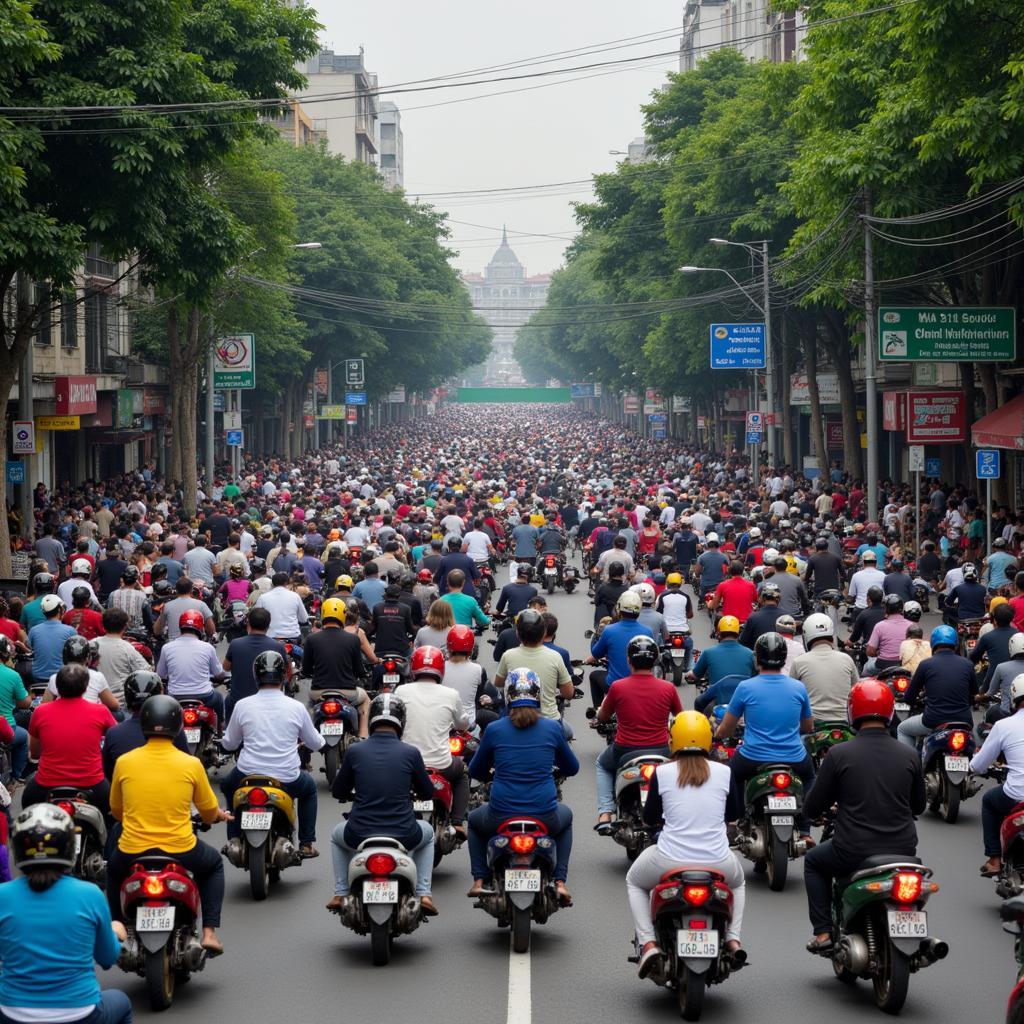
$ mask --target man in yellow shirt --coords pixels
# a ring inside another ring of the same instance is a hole
[[[168,695],[151,696],[142,707],[140,725],[147,740],[145,745],[120,756],[116,761],[110,789],[111,814],[122,823],[122,832],[107,862],[106,893],[113,920],[123,920],[120,902],[120,887],[139,855],[170,854],[195,877],[200,892],[203,930],[201,944],[210,957],[224,952],[216,931],[220,923],[225,883],[222,857],[214,848],[195,838],[190,815],[194,804],[205,823],[233,820],[231,815],[220,808],[201,761],[175,748],[173,740],[182,727],[182,709],[176,700]]]

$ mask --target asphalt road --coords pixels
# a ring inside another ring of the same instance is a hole
[[[252,902],[245,873],[227,864],[227,892],[222,933],[227,952],[177,993],[174,1007],[161,1018],[190,1016],[226,1022],[335,1019],[380,1021],[470,1020],[477,1024],[561,1024],[586,1021],[679,1020],[673,994],[637,979],[626,957],[631,951],[631,927],[624,887],[625,850],[591,831],[596,809],[593,762],[604,743],[585,725],[583,700],[570,709],[582,772],[565,786],[565,798],[577,817],[569,884],[576,902],[535,931],[530,955],[510,955],[508,933],[463,895],[471,882],[465,848],[444,860],[434,876],[434,895],[442,914],[396,944],[389,967],[371,967],[369,940],[346,929],[323,909],[332,892],[328,835],[342,813],[320,776],[319,859],[286,871],[266,903]],[[964,804],[958,823],[951,826],[928,814],[919,823],[920,853],[942,888],[929,902],[931,932],[949,941],[949,958],[913,976],[903,1020],[1000,1022],[1015,975],[1011,937],[1001,931],[993,885],[981,877],[980,795]],[[745,1018],[801,1024],[853,1021],[876,1015],[868,983],[850,989],[835,981],[830,964],[803,951],[809,934],[800,864],[793,864],[786,891],[772,894],[747,861],[748,895],[744,937],[751,966],[708,994],[703,1019],[714,1023]],[[561,620],[559,639],[578,658],[588,653],[582,631],[591,624],[593,610],[584,591],[554,595],[549,605]],[[139,1021],[158,1019],[147,1007],[142,980],[115,970],[101,974],[103,986],[122,987],[133,999]],[[702,615],[695,627],[697,647],[708,645],[708,621]],[[210,843],[223,844],[222,825],[205,836]],[[483,644],[483,661],[491,669],[490,647]],[[693,689],[686,686],[683,702],[692,706]]]

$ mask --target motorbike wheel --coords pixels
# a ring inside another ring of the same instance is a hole
[[[267,856],[270,837],[258,847],[248,846],[248,868],[251,891],[254,900],[261,901],[267,898],[269,891],[269,874]]]
[[[527,953],[530,947],[531,929],[531,914],[529,909],[521,909],[513,906],[511,923],[512,935],[512,948],[515,953]]]
[[[683,667],[674,663],[672,671],[672,682],[677,687],[681,686],[683,682]]]
[[[683,964],[678,981],[677,992],[678,1003],[681,1016],[685,1021],[697,1021],[700,1017],[703,1005],[706,984],[705,975],[695,973]]]
[[[943,774],[942,781],[940,812],[946,823],[953,824],[957,821],[960,809],[961,795],[961,785],[952,785]]]
[[[876,1005],[885,1012],[891,1014],[898,1014],[902,1008],[908,992],[910,967],[909,958],[895,947],[891,940],[887,940],[881,948],[883,961],[879,971],[872,979]]]
[[[555,589],[555,577],[548,576],[545,580],[545,588],[548,595],[553,594]]]
[[[770,891],[780,892],[784,889],[787,878],[789,858],[787,844],[776,835],[772,828],[767,845],[767,873]]]
[[[160,1011],[167,1009],[172,1005],[175,989],[176,978],[171,966],[171,961],[168,948],[166,946],[155,952],[147,951],[145,955],[145,980],[151,1010]]]
[[[339,746],[324,746],[323,751],[325,773],[327,778],[328,786],[333,784],[334,778],[340,764]]]
[[[389,963],[392,941],[388,923],[380,924],[373,922],[371,926],[371,954],[373,966],[384,966]]]
[[[566,584],[565,589],[566,593],[571,595],[574,592],[576,584],[574,583],[572,584]]]

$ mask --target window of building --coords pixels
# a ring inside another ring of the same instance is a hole
[[[35,337],[35,344],[42,346],[49,346],[52,342],[52,319],[50,289],[49,284],[37,282],[34,287],[36,303],[41,303],[41,308],[38,325]]]
[[[68,349],[74,349],[78,347],[78,314],[77,297],[75,292],[71,291],[62,294],[60,305],[61,314],[60,319],[61,346]]]

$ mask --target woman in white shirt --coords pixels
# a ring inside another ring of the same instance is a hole
[[[625,880],[638,943],[641,948],[639,975],[644,979],[665,955],[657,944],[650,909],[650,894],[665,872],[682,865],[720,871],[733,893],[733,914],[726,936],[726,948],[738,966],[746,960],[739,947],[745,896],[744,872],[737,856],[730,850],[726,825],[731,773],[727,766],[708,759],[713,739],[708,719],[696,711],[685,711],[674,718],[670,730],[671,761],[657,767],[652,778],[643,818],[648,825],[663,824],[656,845],[645,849],[631,867]]]

